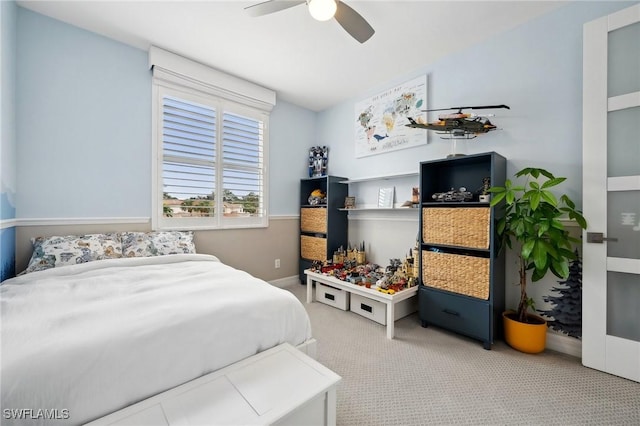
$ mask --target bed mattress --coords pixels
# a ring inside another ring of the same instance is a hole
[[[36,272],[5,281],[0,287],[1,331],[1,360],[2,424],[80,424],[97,418],[285,342],[298,345],[311,338],[310,322],[304,307],[292,294],[222,263],[214,256],[193,254],[105,260]]]

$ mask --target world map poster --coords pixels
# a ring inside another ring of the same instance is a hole
[[[359,102],[355,106],[355,156],[358,158],[427,144],[427,134],[426,130],[407,127],[405,126],[410,123],[409,118],[419,122],[426,120],[426,113],[421,110],[426,108],[427,86],[427,79],[424,75],[387,90],[369,98]]]

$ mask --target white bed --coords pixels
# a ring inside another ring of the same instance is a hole
[[[195,254],[181,254],[141,258],[110,259],[35,272],[5,281],[0,287],[1,315],[1,347],[2,424],[80,424],[100,417],[285,342],[297,346],[312,338],[309,318],[302,304],[290,293],[222,263],[214,256]],[[6,409],[20,410],[25,419],[11,420]],[[53,415],[59,418],[48,422],[47,417]]]

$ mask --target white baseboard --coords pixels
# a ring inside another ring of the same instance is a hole
[[[564,335],[562,335],[552,331],[547,332],[546,348],[554,351],[581,358],[582,353],[582,349],[581,340],[571,337]]]
[[[282,288],[288,287],[296,284],[299,285],[300,281],[299,276],[295,275],[293,276],[287,277],[269,281],[269,283],[277,287]]]

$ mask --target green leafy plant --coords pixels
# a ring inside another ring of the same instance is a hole
[[[560,219],[565,216],[576,221],[582,229],[586,229],[587,224],[582,212],[576,209],[575,204],[567,195],[561,195],[559,200],[551,190],[566,180],[566,177],[556,177],[551,173],[541,168],[525,168],[515,174],[515,178],[525,178],[524,185],[514,185],[510,179],[506,180],[504,188],[495,186],[489,189],[492,194],[491,207],[504,201],[504,214],[497,223],[497,231],[502,241],[502,250],[506,246],[512,249],[514,240],[518,245],[520,298],[515,319],[521,322],[529,322],[529,309],[534,309],[534,300],[527,295],[527,273],[532,270],[531,279],[534,283],[540,280],[550,271],[559,278],[566,279],[569,274],[569,262],[576,258],[572,244],[580,241],[570,236]]]

